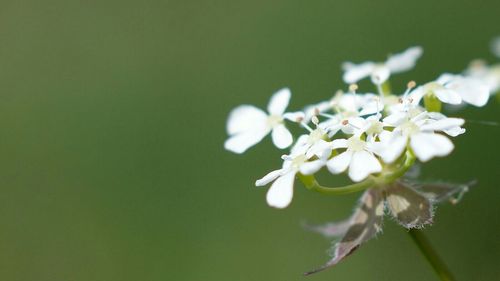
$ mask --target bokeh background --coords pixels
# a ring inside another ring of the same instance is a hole
[[[0,3],[0,280],[83,280],[205,280],[436,280],[432,271],[403,229],[386,219],[384,234],[367,244],[336,268],[305,278],[302,273],[326,262],[329,241],[300,227],[302,221],[319,223],[347,217],[358,196],[326,197],[306,191],[298,183],[293,204],[285,210],[274,210],[265,205],[265,190],[253,187],[254,180],[282,164],[279,157],[283,152],[275,150],[268,139],[242,156],[224,151],[225,120],[230,109],[244,102],[264,107],[273,91],[288,85],[292,90],[291,110],[328,98],[336,89],[342,88],[340,65],[343,61],[385,60],[386,55],[420,43],[426,50],[416,70],[394,77],[393,88],[402,90],[408,81],[427,82],[445,71],[460,72],[475,57],[495,61],[489,50],[490,39],[499,34],[500,1],[370,1],[228,1],[133,1],[13,0]],[[499,280],[499,155],[500,128],[469,122],[468,133],[456,139],[456,151],[451,157],[433,160],[422,168],[423,178],[460,182],[478,178],[479,183],[458,206],[443,205],[437,209],[436,224],[425,231],[459,280]],[[459,113],[469,120],[500,121],[498,102],[492,101],[485,109],[468,108]],[[371,91],[369,84],[361,84],[361,90]]]

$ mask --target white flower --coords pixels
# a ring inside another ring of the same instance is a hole
[[[460,104],[463,102],[479,107],[483,106],[487,103],[489,96],[489,91],[488,86],[483,83],[478,79],[472,77],[468,77],[460,75],[455,75],[446,73],[440,76],[436,81],[430,82],[414,90],[412,94],[415,99],[419,100],[426,95],[435,95],[441,102],[451,104]]]
[[[361,140],[359,135],[355,135],[347,139],[338,139],[331,142],[331,149],[344,148],[348,148],[343,152],[327,161],[327,167],[330,172],[334,174],[338,174],[343,172],[349,168],[348,175],[353,181],[358,182],[366,178],[368,175],[382,171],[382,167],[378,159],[376,158],[371,150],[369,143]]]
[[[500,58],[500,37],[496,37],[496,38],[492,40],[491,46],[491,50],[493,54],[499,58]]]
[[[322,114],[329,118],[318,125],[325,130],[330,138],[334,136],[340,130],[346,134],[356,134],[356,130],[364,124],[364,120],[361,116],[377,114],[383,110],[384,106],[379,97],[371,93],[363,94],[348,93],[336,96],[332,101],[338,113],[334,115]]]
[[[483,61],[477,60],[471,63],[465,73],[466,76],[474,78],[480,81],[489,88],[491,96],[500,90],[500,64],[489,66]]]
[[[418,58],[423,54],[423,48],[416,46],[408,49],[398,54],[392,55],[383,63],[367,62],[359,64],[354,64],[350,62],[344,63],[342,67],[344,71],[343,80],[347,83],[351,84],[370,76],[373,83],[376,84],[382,84],[389,78],[392,73],[398,73],[408,71],[414,67]]]
[[[273,182],[266,195],[266,200],[269,206],[277,208],[285,208],[291,203],[293,196],[293,188],[295,176],[299,172],[305,175],[310,175],[315,173],[325,165],[329,153],[325,153],[318,159],[310,161],[306,154],[309,147],[303,145],[308,142],[306,134],[297,141],[290,155],[286,155],[282,157],[284,161],[282,168],[269,173],[262,178],[256,181],[255,186],[264,186],[271,182]]]
[[[392,163],[403,153],[408,143],[412,150],[420,161],[425,162],[437,156],[446,156],[453,150],[454,145],[445,135],[434,133],[440,131],[452,136],[456,136],[465,132],[465,129],[459,127],[464,124],[464,120],[459,118],[449,118],[439,113],[430,112],[423,112],[413,117],[409,116],[406,120],[403,119],[388,117],[384,119],[384,123],[387,123],[395,127],[393,132],[385,131],[379,135],[381,141],[374,145],[374,151],[381,156],[382,160],[387,163]],[[391,124],[393,120],[398,123]]]
[[[242,105],[232,110],[227,121],[227,131],[230,136],[224,145],[227,150],[237,153],[242,153],[252,146],[258,143],[267,135],[272,131],[272,139],[275,146],[281,149],[288,147],[292,144],[293,140],[292,136],[284,124],[284,119],[288,119],[294,121],[297,117],[296,113],[285,114],[285,110],[288,105],[291,94],[289,88],[284,88],[275,93],[271,98],[267,107],[269,115],[262,110],[251,105]]]

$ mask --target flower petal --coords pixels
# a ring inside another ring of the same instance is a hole
[[[331,148],[334,149],[343,148],[347,148],[348,144],[348,143],[347,139],[336,139],[331,142]]]
[[[418,159],[423,162],[425,162],[437,156],[445,156],[449,154],[453,150],[454,146],[452,142],[446,137],[442,135],[433,133],[419,133],[412,136],[410,141],[410,145]]]
[[[487,102],[490,95],[488,86],[483,83],[477,79],[465,77],[465,78],[458,79],[450,82],[449,86],[454,88],[455,91],[460,95],[464,102],[468,103],[475,106],[480,107],[484,106]]]
[[[285,113],[282,117],[290,121],[295,122],[300,122],[305,119],[305,115],[304,112],[302,112],[298,111],[300,112],[295,112]]]
[[[315,142],[307,151],[306,156],[308,159],[314,156],[318,156],[316,157],[321,158],[323,157],[327,154],[328,157],[331,153],[332,148],[332,144],[331,142],[327,142],[321,139]]]
[[[377,142],[373,144],[373,152],[379,155],[385,163],[391,164],[402,154],[405,149],[407,142],[408,138],[396,133],[391,133],[391,135],[386,141],[381,138],[381,142]]]
[[[261,141],[269,132],[269,128],[261,131],[250,131],[242,133],[237,134],[229,138],[224,144],[225,149],[236,153],[240,154],[246,151],[247,149]]]
[[[420,58],[423,53],[423,48],[419,46],[415,46],[409,48],[401,53],[393,55],[389,57],[385,64],[390,70],[393,73],[403,72],[411,69],[415,67],[416,61]]]
[[[382,84],[389,79],[391,72],[389,68],[384,65],[377,65],[374,69],[371,75],[371,81],[375,84],[379,85]]]
[[[462,134],[466,132],[467,131],[463,128],[458,126],[449,129],[443,130],[443,132],[450,136],[455,137]]]
[[[230,112],[227,123],[227,130],[228,134],[232,135],[238,133],[246,131],[262,129],[266,126],[267,118],[267,114],[262,110],[251,105],[242,105],[235,108]]]
[[[276,170],[272,171],[264,176],[264,177],[256,181],[255,184],[257,186],[264,186],[273,181],[277,178],[283,173],[283,169],[278,169],[280,170]]]
[[[352,159],[349,168],[349,176],[353,181],[358,182],[364,179],[372,173],[380,172],[382,169],[381,165],[377,158],[371,153],[364,150],[358,151],[353,153]]]
[[[275,146],[281,149],[283,149],[290,146],[293,142],[293,138],[291,134],[284,124],[280,124],[272,129],[272,139]]]
[[[433,92],[437,97],[440,101],[449,104],[459,104],[463,101],[462,100],[461,96],[455,90],[444,88],[438,88],[433,90]]]
[[[291,203],[293,195],[293,185],[296,172],[291,171],[277,178],[267,192],[266,199],[269,206],[277,208],[285,208]]]
[[[351,162],[352,154],[354,154],[350,151],[346,151],[334,157],[330,160],[327,163],[327,167],[330,172],[334,174],[338,174],[344,172],[347,168],[348,167],[350,162]]]
[[[287,107],[291,96],[291,92],[288,88],[284,88],[274,93],[269,102],[268,107],[268,112],[272,115],[282,116],[285,111]]]
[[[357,65],[349,62],[345,62],[342,67],[345,72],[344,73],[343,78],[344,82],[351,84],[351,83],[355,83],[364,78],[370,76],[374,69],[375,65],[376,64],[372,62],[368,62],[362,63]]]
[[[442,131],[453,128],[458,127],[464,124],[464,119],[458,118],[444,118],[421,126],[420,129],[423,131]]]
[[[306,162],[300,166],[300,172],[305,175],[311,175],[315,173],[321,169],[325,164],[326,163],[324,160],[318,159],[319,160],[309,161],[311,162]]]

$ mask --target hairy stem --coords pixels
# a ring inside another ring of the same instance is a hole
[[[411,237],[420,250],[427,260],[431,265],[436,273],[442,281],[451,281],[455,280],[453,276],[444,263],[437,254],[428,240],[424,234],[422,230],[411,229],[407,232]]]

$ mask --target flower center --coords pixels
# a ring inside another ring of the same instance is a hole
[[[380,121],[374,120],[372,121],[371,122],[370,127],[366,130],[366,134],[371,135],[378,134],[382,132],[383,130],[383,125]]]
[[[304,155],[300,155],[294,158],[293,158],[291,166],[294,169],[299,169],[300,166],[307,161],[307,157]]]
[[[356,137],[352,137],[348,139],[348,141],[347,145],[349,150],[355,152],[364,150],[365,146],[366,146],[366,142]]]
[[[270,115],[267,120],[268,125],[272,128],[273,128],[277,126],[283,122],[283,118],[281,116],[275,115]]]
[[[321,139],[323,139],[324,134],[325,135],[324,131],[320,128],[316,128],[318,129],[313,130],[310,134],[307,141],[308,145],[312,145],[314,144]]]
[[[418,126],[414,123],[410,121],[407,121],[401,125],[401,128],[402,134],[406,136],[410,136],[419,132],[420,130]]]

